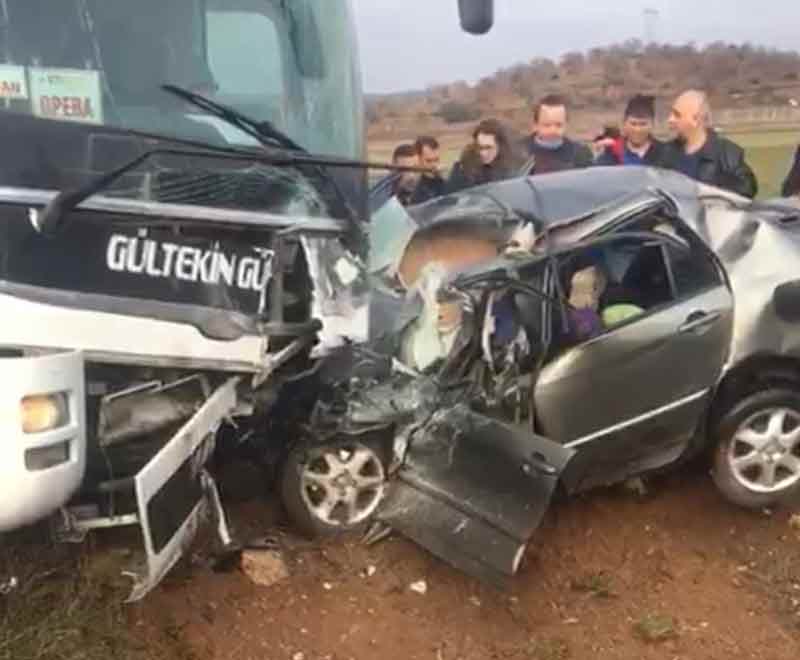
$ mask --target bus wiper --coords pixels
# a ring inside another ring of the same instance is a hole
[[[427,168],[419,166],[404,166],[387,163],[378,163],[320,154],[311,153],[267,120],[256,120],[231,107],[219,103],[189,90],[171,84],[161,86],[166,91],[171,93],[219,118],[249,135],[265,146],[278,146],[300,153],[285,157],[293,160],[278,160],[270,162],[287,164],[387,170],[394,172],[406,172],[425,173]],[[254,155],[254,159],[268,161]]]
[[[162,85],[162,89],[224,121],[254,138],[264,147],[278,147],[297,152],[304,155],[309,155],[307,151],[295,142],[287,135],[279,130],[270,122],[266,120],[256,120],[240,112],[234,108],[216,102],[204,96],[177,86],[168,84]],[[354,214],[340,186],[334,177],[319,163],[313,166],[320,177],[328,183],[344,208],[348,210],[349,215],[353,218]]]
[[[333,156],[312,154],[267,121],[257,121],[232,108],[217,103],[198,94],[173,85],[164,85],[163,89],[210,113],[251,136],[264,146],[278,146],[296,153],[259,154],[248,149],[227,147],[133,130],[125,130],[129,135],[164,141],[202,151],[157,148],[150,150],[115,169],[102,175],[76,190],[63,190],[40,211],[35,214],[34,223],[37,230],[46,235],[53,235],[61,223],[63,217],[82,202],[106,188],[126,173],[134,169],[154,155],[168,155],[252,161],[281,166],[316,166],[321,174],[326,175],[322,167],[335,167],[377,169],[401,172],[425,172],[424,168],[416,166],[403,166],[386,163],[376,163]],[[333,183],[340,198],[345,198],[330,176],[325,176]]]
[[[270,122],[266,120],[256,120],[245,115],[232,107],[220,104],[204,96],[175,85],[162,85],[162,89],[215,116],[254,138],[264,146],[276,146],[307,153],[305,149],[292,140],[289,136],[279,130]]]
[[[85,200],[105,189],[125,174],[133,170],[150,158],[157,155],[164,155],[239,161],[254,162],[277,166],[327,166],[421,172],[423,168],[393,165],[386,163],[375,163],[302,153],[261,154],[250,150],[226,147],[131,130],[125,130],[128,135],[145,139],[164,141],[176,146],[172,148],[153,148],[130,160],[114,170],[103,174],[76,189],[60,191],[41,211],[37,210],[33,218],[34,227],[41,233],[50,236],[55,234],[64,216]]]
[[[249,154],[241,153],[232,150],[220,149],[208,144],[206,152],[175,148],[154,148],[130,160],[121,166],[90,181],[85,185],[76,189],[60,191],[41,211],[37,210],[32,217],[32,221],[37,231],[47,236],[54,236],[66,214],[88,198],[102,191],[128,172],[133,170],[154,155],[162,155],[221,158],[240,160],[253,160]]]

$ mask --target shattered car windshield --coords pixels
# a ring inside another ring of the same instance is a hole
[[[462,224],[485,227],[490,233],[494,230],[501,230],[517,218],[511,210],[505,207],[485,191],[455,195],[438,198],[424,204],[406,208],[394,196],[372,214],[370,230],[370,248],[369,271],[373,273],[381,273],[391,278],[395,275],[394,270],[399,264],[412,237],[416,232],[437,226]]]
[[[255,146],[253,138],[165,92],[161,85],[172,84],[209,97],[257,120],[268,121],[309,152],[359,158],[363,150],[358,72],[349,55],[348,43],[352,36],[347,3],[318,0],[109,0],[4,0],[0,5],[0,74],[5,112],[22,113],[48,119],[123,128],[223,145]]]
[[[395,196],[389,200],[376,212],[372,214],[369,236],[369,271],[373,273],[383,272],[391,277],[395,274],[391,271],[399,262],[413,234],[418,226]]]

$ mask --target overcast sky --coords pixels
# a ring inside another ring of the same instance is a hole
[[[487,36],[473,37],[460,31],[457,14],[457,0],[353,0],[357,17],[365,87],[368,93],[416,89],[432,84],[464,80],[472,82],[500,68],[541,56],[555,58],[570,50],[581,50],[645,36],[644,8],[659,10],[655,36],[658,41],[706,43],[719,40],[738,43],[748,42],[788,49],[800,49],[800,0],[496,0],[495,27]]]

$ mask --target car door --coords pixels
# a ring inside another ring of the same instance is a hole
[[[517,423],[502,422],[503,404],[474,406],[481,398],[466,394],[470,388],[450,391],[446,384],[436,397],[425,395],[419,408],[431,407],[431,415],[425,414],[425,422],[412,425],[399,434],[407,444],[402,464],[392,480],[378,518],[455,567],[483,580],[502,585],[517,571],[527,543],[542,521],[560,476],[575,452],[531,431],[530,419],[517,419]],[[481,281],[515,282],[524,270],[531,291],[509,289],[509,295],[496,305],[489,305],[494,298],[486,294],[490,312],[471,319],[472,333],[461,334],[443,372],[463,374],[485,356],[488,345],[498,346],[505,359],[513,355],[523,367],[516,377],[516,394],[522,407],[528,409],[531,396],[530,382],[547,341],[548,300],[532,284],[538,285],[547,265],[535,263],[529,268],[512,263],[487,266],[482,273],[471,271],[469,279],[478,286]],[[493,340],[483,333],[488,326],[501,331]],[[509,324],[516,339],[508,342]],[[463,375],[455,375],[455,383],[463,382]],[[486,373],[498,373],[488,366]]]
[[[531,433],[527,428],[507,424],[474,411],[465,403],[438,411],[430,421],[411,438],[404,462],[392,481],[378,516],[386,524],[458,569],[497,586],[504,586],[519,567],[527,543],[543,519],[558,481],[574,452],[570,449]]]
[[[541,430],[577,453],[563,479],[568,490],[574,491],[600,483],[610,482],[672,462],[684,451],[698,425],[728,355],[732,329],[733,300],[724,276],[713,256],[697,244],[654,233],[623,234],[598,241],[592,252],[614,255],[619,245],[637,245],[662,259],[664,287],[650,282],[660,278],[637,271],[637,279],[623,283],[651,289],[639,296],[641,314],[604,330],[599,336],[565,348],[542,369],[535,390],[535,405]],[[650,306],[641,301],[655,295]]]

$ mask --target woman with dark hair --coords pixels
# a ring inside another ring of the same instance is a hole
[[[793,163],[789,173],[783,184],[782,191],[782,195],[785,197],[796,195],[800,195],[800,148],[799,146],[795,154]]]
[[[473,141],[464,149],[458,162],[454,165],[447,184],[447,192],[451,193],[470,187],[510,178],[517,174],[510,141],[505,130],[500,122],[494,119],[488,119],[480,122],[473,132]]]

